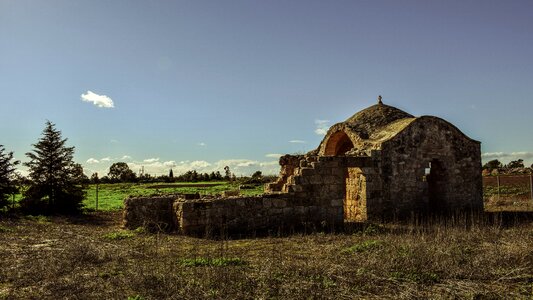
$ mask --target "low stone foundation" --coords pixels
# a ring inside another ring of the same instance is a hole
[[[186,235],[229,233],[249,233],[275,231],[297,230],[303,228],[313,228],[338,225],[343,223],[342,201],[331,201],[329,207],[310,205],[303,199],[294,198],[294,195],[280,194],[278,195],[265,195],[253,197],[234,197],[230,198],[202,199],[192,201],[180,200],[174,201],[178,231]]]
[[[123,221],[124,227],[131,229],[142,227],[159,230],[170,230],[175,227],[175,223],[173,211],[173,204],[176,200],[178,196],[167,196],[163,197],[145,197],[127,198],[124,200]]]
[[[142,197],[124,199],[124,227],[131,229],[143,227],[168,231],[175,231],[187,235],[197,235],[206,236],[237,233],[248,234],[277,231],[298,230],[305,228],[315,229],[338,226],[343,223],[343,214],[342,201],[330,201],[329,207],[310,205],[304,199],[288,194],[266,194],[261,196],[247,197],[223,197],[192,200],[174,196],[153,198]]]

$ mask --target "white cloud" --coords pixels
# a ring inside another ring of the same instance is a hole
[[[274,153],[269,153],[271,154],[266,154],[265,157],[272,158],[278,158],[284,155],[280,154]]]
[[[289,143],[306,143],[306,141],[300,140],[294,139],[296,140],[290,140]]]
[[[162,164],[167,167],[171,167],[171,168],[176,166],[177,165],[175,161],[167,161]]]
[[[123,155],[125,156],[122,156],[121,160],[128,160],[132,159],[132,157],[128,155]]]
[[[113,159],[109,157],[105,157],[99,160],[102,162],[108,162],[112,160]]]
[[[277,161],[271,161],[267,162],[262,162],[259,164],[261,167],[270,166],[279,166],[279,162]]]
[[[99,95],[91,91],[87,91],[87,92],[81,95],[81,97],[82,101],[86,102],[90,102],[92,103],[96,106],[102,108],[114,108],[114,104],[113,100],[109,97],[105,95]]]
[[[314,132],[318,135],[325,135],[327,132],[329,128],[329,120],[324,120],[316,119],[315,122],[316,128]]]
[[[159,158],[151,158],[143,160],[144,163],[154,163],[159,161]]]
[[[110,143],[115,144],[119,143],[119,141],[115,139],[111,139],[110,142]]]
[[[86,163],[91,164],[98,164],[99,162],[99,160],[93,158],[89,158],[86,162]]]
[[[208,167],[212,165],[211,164],[205,161],[194,161],[189,164],[191,168],[196,169],[203,169]]]
[[[198,147],[199,146],[203,147],[206,146],[206,143],[202,142],[198,143]]]

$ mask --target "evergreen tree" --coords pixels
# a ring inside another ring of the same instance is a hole
[[[174,170],[170,169],[168,177],[171,179],[173,179],[174,178],[173,171]]]
[[[40,140],[35,145],[33,143],[34,151],[25,154],[30,158],[30,161],[23,164],[29,168],[29,177],[31,181],[29,188],[24,194],[24,198],[21,202],[21,207],[27,212],[44,214],[55,213],[76,213],[81,211],[82,206],[82,202],[85,197],[84,187],[78,184],[82,173],[81,166],[73,162],[74,147],[66,147],[66,143],[67,139],[62,139],[61,132],[55,128],[55,124],[47,121]]]
[[[17,188],[14,182],[15,170],[15,166],[21,162],[17,161],[11,161],[13,158],[13,152],[5,153],[4,145],[0,145],[0,209],[6,206],[9,202],[9,196],[14,193],[17,192]]]

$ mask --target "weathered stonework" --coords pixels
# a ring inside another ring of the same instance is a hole
[[[184,234],[204,234],[222,232],[249,232],[274,230],[281,227],[285,229],[310,226],[336,226],[347,222],[409,217],[413,214],[428,214],[454,212],[461,210],[483,210],[480,143],[469,138],[451,124],[439,118],[430,116],[416,117],[381,102],[356,114],[345,121],[332,126],[317,149],[304,155],[286,155],[280,158],[281,171],[277,181],[266,186],[264,195],[255,197],[230,196],[238,193],[207,199],[186,199],[182,197],[144,198],[125,199],[124,223],[129,228],[146,225],[164,224]]]

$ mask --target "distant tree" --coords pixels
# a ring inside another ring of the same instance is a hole
[[[175,178],[174,177],[173,171],[174,170],[170,169],[168,177],[171,179]]]
[[[495,169],[499,169],[503,167],[502,163],[499,160],[495,159],[486,163],[483,167],[483,169],[493,170]]]
[[[222,180],[223,178],[220,172],[218,170],[217,172],[216,170],[214,179],[217,180]]]
[[[112,183],[112,180],[106,175],[105,175],[101,177],[100,176],[99,181],[101,183]]]
[[[96,184],[100,182],[100,180],[98,176],[98,173],[94,173],[92,174],[90,179],[91,183]]]
[[[79,185],[80,173],[83,174],[83,169],[80,170],[81,166],[73,162],[74,147],[66,147],[66,143],[67,139],[62,139],[61,132],[55,128],[55,124],[47,121],[40,140],[35,144],[33,144],[34,150],[25,154],[30,158],[30,161],[24,164],[29,169],[29,178],[31,181],[29,188],[24,192],[24,197],[21,203],[22,209],[28,212],[44,214],[51,213],[76,213],[81,211],[82,206],[82,202],[86,195],[83,186]]]
[[[89,179],[84,173],[82,165],[78,163],[74,163],[72,169],[74,179],[77,184],[86,184],[90,183],[90,180]]]
[[[131,182],[135,181],[136,177],[135,173],[133,172],[125,162],[117,162],[112,164],[109,170],[108,175],[109,176],[111,180],[115,181],[126,182]],[[145,177],[149,174],[144,175],[143,173],[144,177]]]
[[[5,153],[4,145],[0,145],[0,209],[6,206],[9,202],[9,196],[17,192],[17,188],[15,180],[15,166],[19,164],[19,161],[12,161],[13,157],[13,152]]]
[[[225,174],[224,179],[229,181],[230,179],[231,181],[231,172],[229,166],[225,166],[224,168]]]
[[[260,180],[262,177],[262,173],[261,171],[257,171],[253,173],[251,177],[252,180]]]
[[[506,167],[510,169],[517,168],[524,168],[523,159],[517,159],[519,160],[512,161],[508,163]]]

